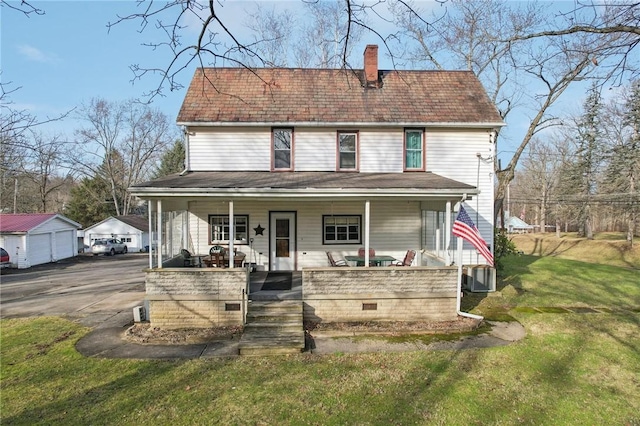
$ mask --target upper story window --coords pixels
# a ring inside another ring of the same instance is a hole
[[[272,131],[272,170],[293,170],[293,128],[274,128]]]
[[[421,129],[406,129],[404,133],[404,170],[414,170],[423,171],[425,170],[424,159],[424,131]]]
[[[229,215],[209,215],[210,240],[209,244],[220,243],[227,243],[230,239],[230,228]],[[234,215],[234,232],[235,236],[234,241],[247,243],[248,239],[248,233],[249,219],[248,215]]]
[[[358,170],[358,132],[350,131],[351,132],[342,131],[338,131],[338,170]]]

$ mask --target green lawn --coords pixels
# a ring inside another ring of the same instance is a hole
[[[73,346],[88,330],[58,317],[1,321],[0,408],[2,425],[23,424],[118,424],[191,425],[195,424],[254,425],[289,424],[346,425],[432,424],[437,425],[640,425],[640,282],[637,271],[550,257],[523,256],[506,260],[505,278],[497,293],[463,297],[467,309],[486,314],[507,313],[522,323],[527,331],[526,339],[505,347],[451,351],[360,354],[307,355],[283,357],[164,361],[119,360],[83,358]],[[598,307],[602,313],[540,313],[525,307]]]

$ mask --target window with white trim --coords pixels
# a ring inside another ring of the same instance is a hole
[[[216,243],[229,242],[230,224],[228,215],[209,215],[208,219],[210,231],[210,244]],[[235,236],[234,241],[239,242],[248,242],[248,237],[249,215],[234,215],[234,228]]]
[[[405,156],[405,170],[424,170],[424,131],[420,129],[406,129],[404,135],[405,142],[404,146]]]
[[[358,160],[357,156],[358,152],[358,132],[338,132],[338,170],[358,170]]]
[[[292,163],[293,147],[293,128],[276,128],[272,130],[273,144],[273,150],[272,154],[273,158],[273,170],[291,170],[293,167]]]
[[[342,215],[338,216],[334,215],[323,215],[323,244],[360,244],[362,240],[361,237],[361,228],[362,217],[359,215]]]

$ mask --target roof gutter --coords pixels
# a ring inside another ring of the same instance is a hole
[[[327,122],[305,121],[273,122],[224,122],[220,121],[182,122],[178,121],[178,125],[189,127],[206,127],[210,126],[225,127],[235,127],[239,126],[254,127],[289,127],[296,126],[319,127],[384,127],[388,128],[409,127],[468,128],[496,128],[505,126],[506,122],[482,122],[478,123],[460,122]]]
[[[132,187],[128,189],[132,195],[140,197],[182,197],[186,196],[197,197],[222,197],[249,198],[253,197],[264,198],[285,198],[289,197],[308,198],[365,198],[369,197],[374,198],[410,198],[441,197],[445,198],[458,197],[464,194],[474,195],[480,192],[476,189],[467,188],[463,189],[421,190],[414,188],[371,189],[337,188],[326,189],[312,188],[290,189],[256,188],[166,188]]]

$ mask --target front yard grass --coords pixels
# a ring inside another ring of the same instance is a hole
[[[117,424],[190,425],[194,424],[255,425],[289,424],[294,425],[387,425],[391,424],[476,425],[494,424],[557,425],[593,424],[612,425],[640,425],[640,280],[638,272],[627,268],[592,264],[553,257],[524,256],[507,259],[504,279],[496,293],[465,295],[463,309],[515,318],[525,326],[527,335],[523,340],[503,347],[454,351],[317,355],[303,354],[285,357],[214,359],[182,361],[121,360],[85,358],[75,350],[74,343],[89,330],[60,318],[1,320],[0,411],[2,425]],[[580,313],[550,308],[597,308],[598,312]]]

